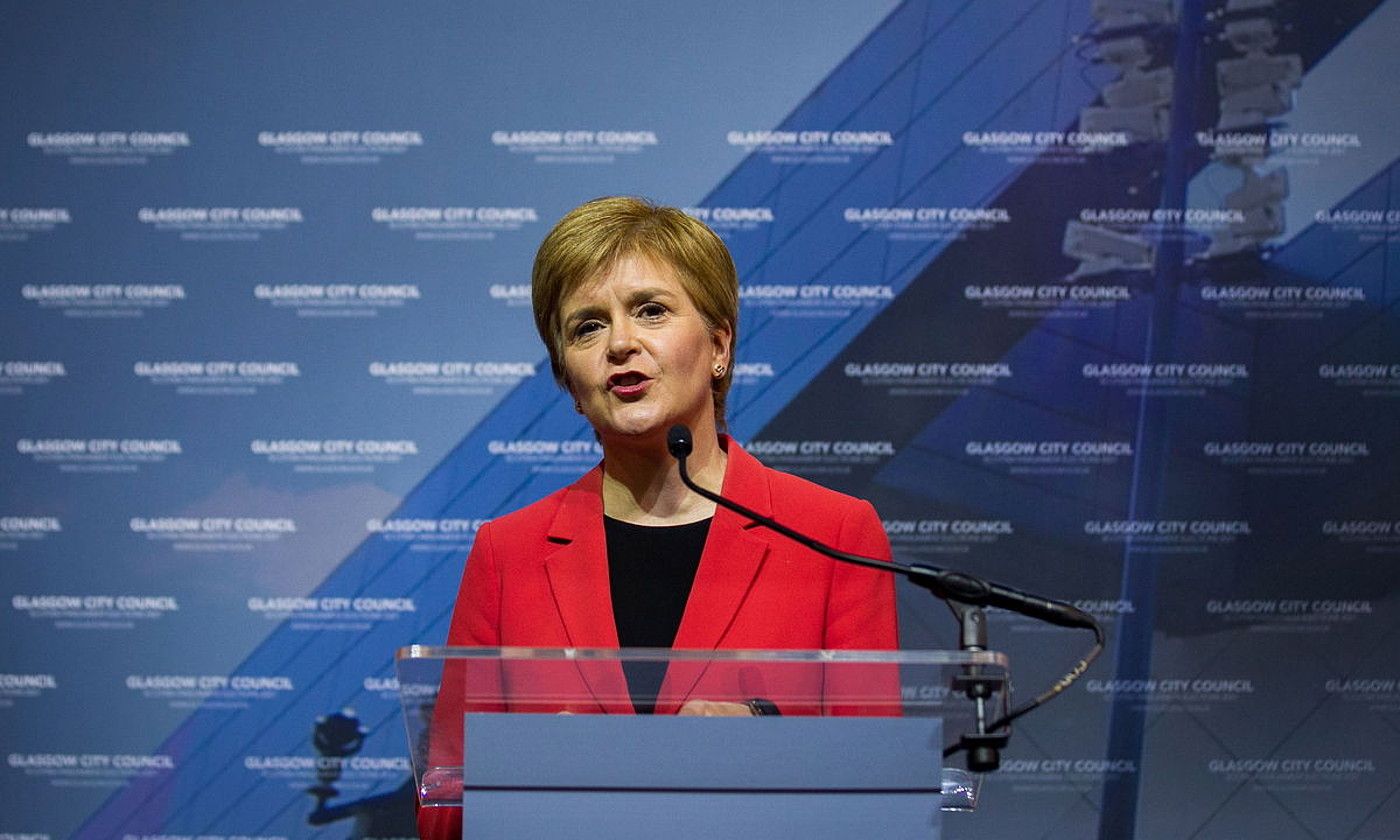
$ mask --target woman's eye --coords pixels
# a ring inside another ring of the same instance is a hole
[[[573,334],[575,338],[580,338],[585,337],[590,334],[601,328],[601,323],[595,320],[590,320],[578,324],[574,329]]]
[[[639,309],[639,314],[645,318],[652,319],[661,317],[666,314],[666,308],[662,305],[658,303],[649,303],[642,305]]]

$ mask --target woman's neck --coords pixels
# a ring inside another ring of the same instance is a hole
[[[699,521],[714,516],[715,505],[687,488],[680,478],[677,461],[665,450],[664,441],[660,446],[641,449],[604,445],[603,484],[602,491],[605,515],[615,519],[643,525],[675,525]],[[727,457],[714,432],[695,435],[693,451],[687,459],[687,470],[691,478],[703,487],[718,491],[723,484]]]

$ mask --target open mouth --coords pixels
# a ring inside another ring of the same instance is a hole
[[[631,396],[639,394],[645,391],[651,380],[642,373],[632,371],[612,375],[608,380],[609,391],[619,396]]]

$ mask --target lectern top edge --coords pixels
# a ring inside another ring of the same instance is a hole
[[[395,661],[426,660],[657,661],[804,663],[879,663],[936,666],[988,666],[1009,668],[1009,661],[1006,654],[996,651],[906,650],[809,650],[805,649],[721,650],[691,650],[666,648],[571,648],[433,646],[416,644],[398,648]]]

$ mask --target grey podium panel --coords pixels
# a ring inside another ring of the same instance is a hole
[[[937,840],[942,825],[937,794],[813,793],[748,792],[744,793],[687,792],[653,793],[632,790],[601,792],[525,791],[468,793],[464,815],[464,840],[526,840],[537,837],[552,840],[672,840],[782,840]]]
[[[464,825],[468,840],[538,837],[563,838],[667,838],[671,840],[712,840],[719,837],[789,837],[817,840],[860,837],[937,839],[940,824],[941,721],[930,718],[708,718],[628,716],[469,714],[466,719]]]

